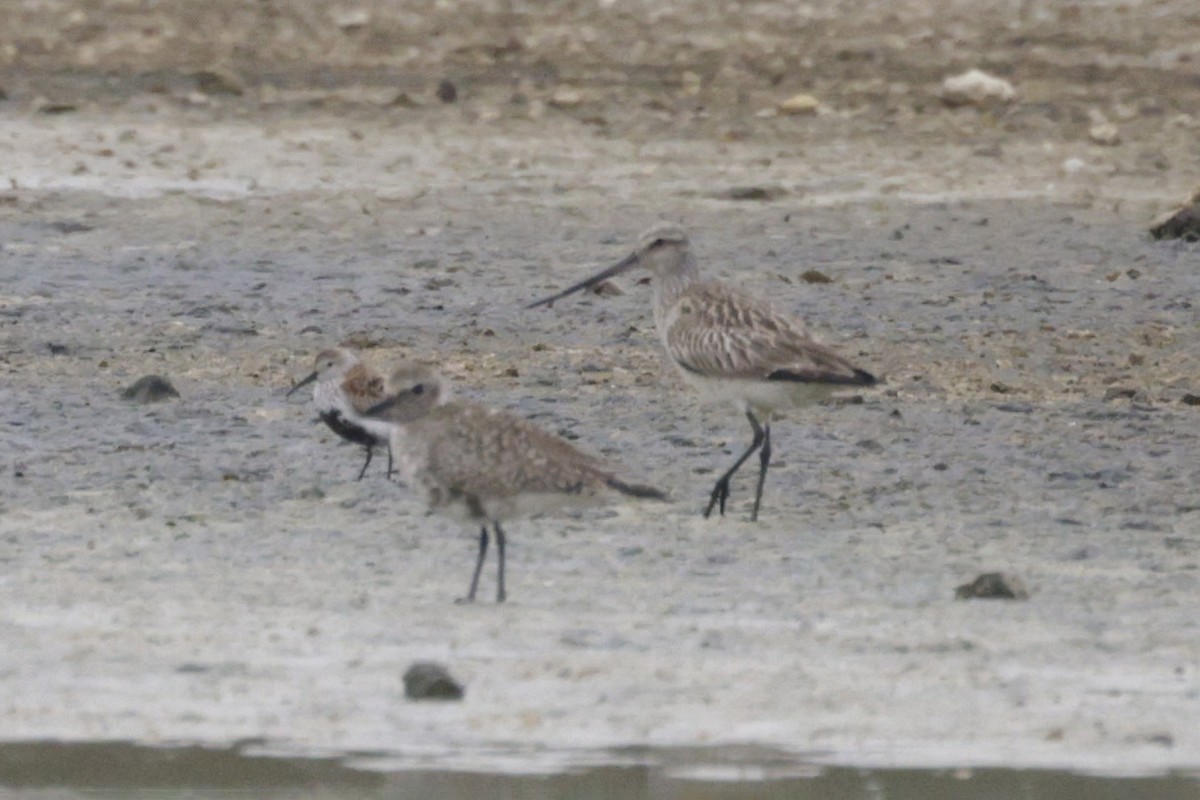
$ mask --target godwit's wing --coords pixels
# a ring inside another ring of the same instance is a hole
[[[871,385],[876,379],[827,347],[813,340],[800,320],[779,313],[764,301],[720,283],[701,283],[686,291],[663,318],[663,337],[669,355],[685,371],[704,378],[758,381],[790,381],[836,385]]]

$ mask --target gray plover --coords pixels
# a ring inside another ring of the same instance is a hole
[[[662,343],[685,381],[710,398],[733,403],[746,416],[753,430],[753,442],[714,485],[704,515],[707,519],[717,506],[723,516],[733,474],[758,450],[760,467],[751,521],[757,520],[771,453],[770,421],[781,411],[821,400],[840,388],[873,386],[877,379],[813,339],[801,320],[778,312],[769,303],[725,284],[701,279],[687,236],[678,226],[661,222],[643,233],[636,251],[607,269],[552,296],[530,304],[530,308],[549,304],[635,267],[645,267],[654,274],[654,318]]]
[[[473,602],[489,544],[489,527],[494,531],[498,556],[497,603],[505,600],[505,560],[506,534],[502,524],[510,519],[564,508],[597,505],[618,494],[647,499],[665,499],[665,493],[651,487],[624,481],[613,468],[515,414],[452,398],[443,378],[432,367],[408,362],[395,368],[386,382],[386,399],[365,413],[394,426],[390,442],[400,473],[407,484],[424,488],[428,506],[480,527],[477,559],[465,601]]]
[[[365,410],[385,399],[384,377],[363,363],[355,352],[347,348],[332,348],[321,351],[316,357],[314,371],[290,389],[287,397],[304,387],[315,383],[313,390],[313,402],[322,421],[341,438],[364,447],[366,451],[366,458],[357,479],[363,478],[376,448],[388,448],[388,476],[393,472],[393,462],[388,440],[391,430],[390,426],[362,416]]]

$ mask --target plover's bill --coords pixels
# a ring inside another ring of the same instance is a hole
[[[358,476],[361,481],[371,461],[374,449],[379,447],[388,448],[388,475],[392,474],[393,464],[388,439],[391,430],[389,426],[363,416],[365,410],[385,399],[384,377],[363,363],[353,351],[347,348],[330,348],[317,354],[313,372],[289,390],[288,396],[300,389],[314,383],[313,400],[320,418],[333,431],[345,440],[364,446],[366,450],[366,459]]]
[[[505,557],[506,535],[501,524],[511,519],[568,507],[598,505],[617,495],[664,500],[664,493],[651,487],[625,481],[618,471],[560,438],[513,414],[450,398],[445,380],[429,366],[410,363],[396,367],[386,383],[387,399],[367,411],[367,415],[394,425],[390,442],[399,470],[407,484],[424,488],[429,508],[446,512],[480,527],[477,560],[465,600],[473,602],[489,543],[489,527],[494,531],[498,554],[497,602],[505,601]]]
[[[819,400],[841,388],[873,386],[876,378],[812,339],[801,320],[781,313],[762,300],[720,282],[702,281],[685,233],[675,224],[659,223],[644,233],[636,250],[616,264],[579,283],[528,307],[547,305],[632,268],[645,267],[654,274],[654,319],[662,342],[685,381],[710,398],[731,402],[745,414],[753,430],[753,442],[714,485],[703,516],[708,517],[716,507],[723,516],[732,476],[755,451],[759,451],[760,468],[751,520],[757,520],[771,452],[770,422],[777,412]]]

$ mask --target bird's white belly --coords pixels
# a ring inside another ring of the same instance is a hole
[[[829,384],[708,377],[680,369],[681,376],[708,402],[732,404],[740,410],[753,410],[757,415],[769,417],[774,413],[819,401],[831,395],[837,388]]]

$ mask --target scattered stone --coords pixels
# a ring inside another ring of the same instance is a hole
[[[584,101],[583,95],[578,90],[568,87],[563,87],[556,90],[548,102],[552,107],[559,108],[572,108],[581,105]]]
[[[65,234],[69,234],[87,232],[94,230],[94,226],[75,221],[67,220],[62,220],[48,223],[48,227],[58,232]]]
[[[1120,132],[1116,125],[1109,122],[1103,122],[1093,125],[1089,130],[1089,138],[1094,143],[1105,146],[1115,146],[1121,143],[1121,139]]]
[[[813,269],[809,269],[800,275],[800,279],[805,283],[812,284],[825,284],[832,283],[833,279],[821,271]]]
[[[1027,600],[1029,595],[1024,583],[1017,575],[995,572],[981,574],[973,582],[959,586],[955,591],[955,599],[1000,599]]]
[[[1136,395],[1138,390],[1131,388],[1113,387],[1106,390],[1103,398],[1105,402],[1121,399],[1133,399]]]
[[[406,697],[413,700],[461,700],[464,694],[464,688],[452,677],[444,666],[435,662],[414,662],[406,671],[403,677]]]
[[[1182,403],[1189,406],[1200,406],[1200,395],[1188,393],[1181,398]]]
[[[1010,393],[1013,389],[1011,387],[1001,382],[997,381],[992,383],[989,388],[995,393],[1004,394]]]
[[[419,104],[405,92],[399,92],[388,104],[389,107],[400,108],[418,108]]]
[[[142,404],[147,404],[162,401],[180,396],[174,386],[165,378],[158,375],[148,375],[139,379],[124,390],[121,395],[122,399]]]
[[[787,191],[781,187],[775,186],[739,186],[717,193],[716,198],[737,201],[759,201],[766,202],[775,200],[786,195]]]
[[[52,342],[48,344],[48,349],[51,355],[65,355],[69,353],[69,349],[67,345]]]
[[[1087,163],[1081,159],[1076,157],[1072,157],[1065,160],[1062,165],[1062,171],[1068,175],[1074,175],[1082,172],[1087,169]]]
[[[37,109],[39,113],[46,115],[58,115],[76,112],[78,109],[76,105],[65,103],[52,103],[49,102],[39,105]]]
[[[448,104],[456,102],[458,98],[458,91],[456,85],[448,79],[442,79],[439,83],[436,92],[436,97],[442,102]]]
[[[1155,221],[1150,228],[1150,232],[1155,239],[1176,239],[1181,238],[1189,242],[1200,241],[1200,189],[1199,188],[1184,205]]]
[[[814,96],[802,93],[794,95],[779,103],[778,107],[778,111],[783,114],[790,115],[809,115],[816,114],[819,109],[820,105],[819,101]]]
[[[962,74],[946,78],[941,85],[940,97],[947,106],[954,107],[968,105],[983,107],[1012,102],[1016,96],[1015,88],[1006,80],[995,77],[977,69],[972,69]]]
[[[232,96],[242,96],[244,91],[238,80],[230,74],[214,70],[204,70],[195,73],[191,76],[195,82],[197,90],[204,95],[211,97],[219,95]]]
[[[335,25],[345,31],[352,31],[364,28],[371,22],[371,14],[367,9],[361,8],[335,10],[330,13]]]

